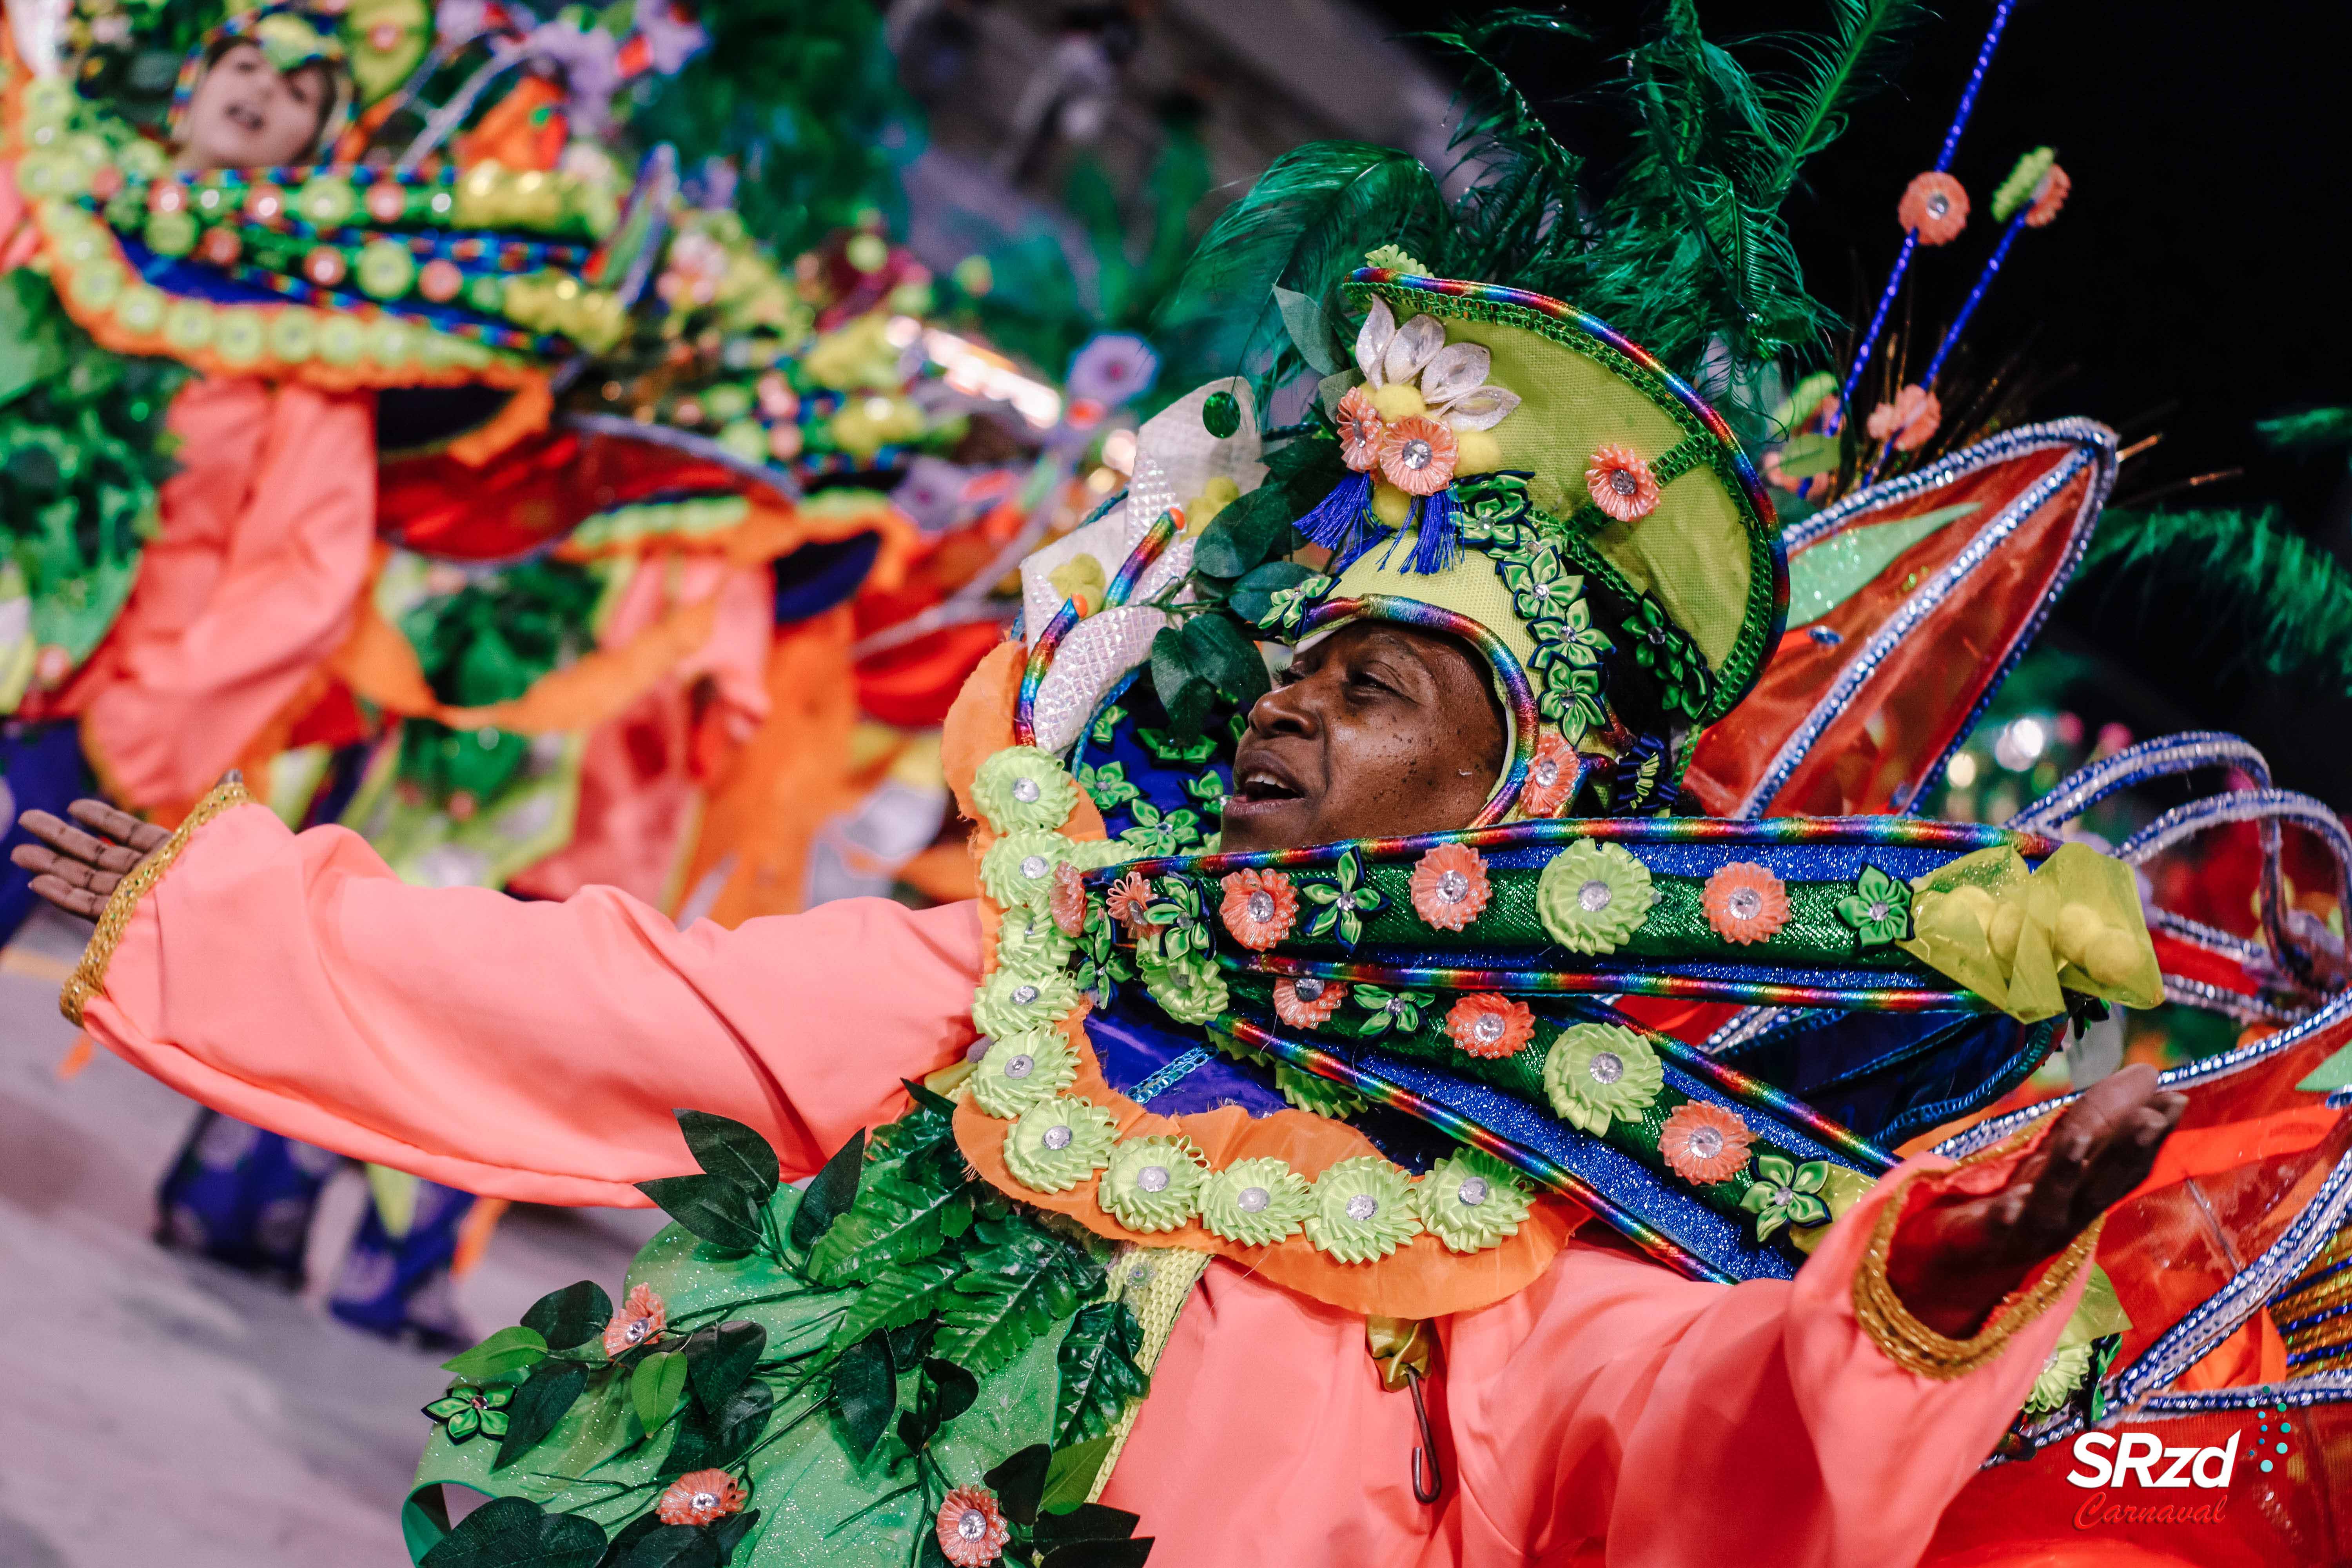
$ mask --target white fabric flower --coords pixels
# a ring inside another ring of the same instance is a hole
[[[1456,430],[1490,430],[1520,405],[1520,395],[1486,381],[1492,368],[1491,353],[1480,344],[1446,342],[1444,324],[1428,314],[1416,315],[1400,326],[1386,301],[1373,300],[1355,343],[1355,359],[1369,388],[1415,384],[1431,414]]]

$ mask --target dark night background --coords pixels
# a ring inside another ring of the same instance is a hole
[[[1924,252],[1913,269],[1921,330],[1940,330],[1980,265],[1994,232],[1983,206],[2021,153],[2050,143],[2074,181],[2069,205],[2054,226],[2023,235],[1968,336],[1987,353],[2031,341],[2033,368],[2062,379],[2036,401],[2035,417],[2085,414],[2119,427],[2128,442],[2160,431],[2164,439],[2126,472],[2117,500],[2180,507],[2279,505],[2300,532],[2352,562],[2352,486],[2343,454],[2288,458],[2263,447],[2252,422],[2290,410],[2352,400],[2345,363],[2352,335],[2338,300],[2347,152],[2345,57],[2319,34],[2313,7],[2271,4],[2226,7],[2028,0],[2011,18],[1953,168],[1979,207],[1969,232],[1947,250]],[[2165,636],[2173,616],[2200,615],[2198,595],[2183,587],[2148,606],[2084,591],[2071,596],[2046,639],[2101,660],[2100,701],[2140,734],[2195,724],[2236,729],[2264,747],[2285,782],[2352,808],[2352,709],[2342,673],[2300,689],[2181,654],[2185,639]],[[1932,162],[1993,10],[1990,3],[1948,4],[1917,30],[1894,86],[1858,108],[1847,135],[1816,161],[1789,215],[1815,293],[1848,313],[1865,313],[1900,243],[1893,209],[1905,183]],[[1634,43],[1646,5],[1586,9],[1594,42],[1515,45],[1505,58],[1532,98],[1567,100],[1610,57]],[[1715,2],[1698,7],[1716,41],[1823,23],[1822,5]],[[1391,1],[1381,8],[1402,31],[1433,25],[1429,11]],[[1552,116],[1570,146],[1592,150],[1571,103]],[[2230,468],[2240,475],[2182,490],[2180,481]]]

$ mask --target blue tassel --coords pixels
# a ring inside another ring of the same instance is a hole
[[[1458,508],[1449,486],[1420,502],[1418,540],[1406,571],[1420,574],[1436,574],[1448,569],[1456,558],[1458,543]]]
[[[1310,542],[1339,552],[1344,547],[1356,544],[1368,519],[1371,485],[1367,474],[1351,473],[1296,524]]]

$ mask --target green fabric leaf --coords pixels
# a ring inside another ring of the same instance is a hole
[[[926,1258],[882,1268],[851,1298],[829,1342],[836,1351],[857,1342],[877,1329],[899,1329],[929,1315],[939,1298],[946,1292],[961,1270],[961,1261],[948,1254],[937,1253]]]
[[[710,1528],[710,1536],[719,1552],[719,1561],[722,1565],[730,1562],[735,1549],[756,1525],[761,1516],[761,1510],[750,1510],[722,1521]]]
[[[551,1434],[586,1387],[588,1369],[575,1363],[546,1362],[538,1366],[520,1388],[508,1408],[509,1428],[491,1468],[502,1469]]]
[[[675,1476],[703,1468],[724,1468],[741,1457],[765,1428],[773,1409],[773,1394],[766,1383],[755,1379],[738,1389],[717,1413],[705,1410],[698,1403],[689,1404],[679,1417],[675,1440],[660,1468],[662,1476]]]
[[[1055,1450],[1049,1467],[1043,1503],[1046,1510],[1066,1510],[1084,1505],[1101,1467],[1108,1456],[1114,1439],[1108,1435]]]
[[[761,1224],[761,1205],[749,1189],[704,1174],[657,1179],[636,1184],[638,1189],[688,1232],[724,1250],[740,1254],[759,1250],[765,1238]]]
[[[810,1254],[809,1273],[822,1283],[834,1284],[869,1279],[888,1265],[927,1258],[970,1226],[971,1199],[961,1185],[919,1186],[897,1172],[884,1172],[868,1177],[850,1208],[835,1221]]]
[[[1225,615],[1211,613],[1189,617],[1181,626],[1181,638],[1190,666],[1211,682],[1217,690],[1245,710],[1270,689],[1270,677],[1254,642]]]
[[[1144,1396],[1150,1380],[1135,1361],[1143,1344],[1141,1324],[1125,1302],[1098,1301],[1081,1308],[1057,1352],[1059,1380],[1055,1425],[1055,1444],[1063,1447],[1107,1433],[1122,1414],[1129,1401]]]
[[[1330,330],[1325,311],[1316,299],[1276,284],[1273,289],[1276,306],[1290,342],[1308,368],[1318,376],[1328,376],[1340,371],[1347,361]]]
[[[766,1347],[766,1330],[755,1321],[731,1321],[695,1331],[680,1349],[688,1361],[696,1398],[705,1410],[718,1411],[751,1373]]]
[[[1101,1291],[1103,1269],[1076,1247],[1027,1226],[1016,1231],[1008,1226],[998,1231],[993,1244],[971,1257],[951,1296],[942,1303],[936,1353],[981,1374],[996,1370],[1059,1320],[1074,1314],[1081,1301]]]
[[[1024,1527],[1035,1524],[1049,1470],[1051,1452],[1048,1445],[1040,1442],[1020,1449],[984,1474],[983,1481],[997,1493],[1000,1505],[1011,1521]]]
[[[803,1250],[814,1246],[838,1215],[848,1208],[856,1197],[865,1161],[867,1139],[861,1128],[827,1162],[800,1195],[790,1229],[792,1245]]]
[[[642,1357],[631,1373],[630,1396],[633,1408],[644,1430],[649,1434],[658,1429],[676,1410],[685,1394],[690,1374],[686,1355],[676,1352],[658,1352]]]
[[[511,1326],[498,1331],[475,1346],[441,1364],[457,1376],[477,1383],[499,1379],[524,1370],[546,1359],[548,1345],[541,1333],[523,1326]]]
[[[600,1335],[613,1316],[613,1306],[607,1294],[593,1281],[583,1280],[543,1296],[522,1315],[521,1328],[538,1331],[550,1350],[570,1350]]]
[[[1294,588],[1316,575],[1312,568],[1300,563],[1285,560],[1269,562],[1248,572],[1237,582],[1228,603],[1236,615],[1254,625],[1263,625],[1274,607],[1274,595]]]
[[[1152,1548],[1153,1537],[1117,1541],[1090,1541],[1076,1542],[1056,1548],[1042,1559],[1041,1568],[1142,1568]]]
[[[833,1401],[846,1427],[854,1452],[862,1458],[870,1454],[888,1427],[898,1399],[895,1373],[886,1337],[878,1332],[858,1342],[843,1352],[833,1372]]]
[[[690,1150],[705,1173],[751,1190],[763,1202],[776,1191],[782,1179],[776,1153],[761,1134],[743,1123],[702,1111],[680,1110],[674,1112]]]
[[[1271,483],[1263,485],[1226,505],[1204,529],[1194,550],[1195,570],[1221,578],[1240,578],[1287,547],[1296,513],[1283,490]]]
[[[1083,1502],[1074,1509],[1046,1512],[1038,1519],[1033,1539],[1040,1550],[1048,1551],[1075,1542],[1124,1540],[1131,1537],[1139,1519],[1136,1514],[1097,1504]]]
[[[640,1537],[625,1556],[618,1559],[617,1568],[717,1568],[721,1560],[716,1542],[705,1529],[689,1525],[662,1525]]]
[[[593,1521],[574,1514],[547,1513],[538,1505],[520,1497],[493,1498],[471,1513],[422,1559],[423,1568],[594,1568],[606,1548],[605,1535]]]
[[[968,1409],[977,1397],[978,1380],[970,1370],[934,1356],[922,1363],[922,1379],[913,1409],[901,1416],[898,1432],[909,1451],[920,1451],[950,1422]]]

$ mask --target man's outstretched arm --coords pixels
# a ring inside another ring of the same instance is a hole
[[[981,958],[977,917],[969,904],[919,912],[879,900],[852,900],[727,931],[705,923],[681,933],[659,912],[606,888],[560,903],[527,903],[480,889],[415,889],[396,879],[361,838],[338,827],[290,834],[263,807],[232,805],[184,839],[163,874],[138,889],[169,850],[166,836],[97,802],[77,803],[71,823],[33,812],[24,825],[41,842],[15,851],[40,895],[72,913],[128,912],[110,952],[106,921],[89,958],[84,1026],[102,1044],[193,1098],[284,1134],[491,1195],[567,1204],[635,1204],[632,1183],[692,1169],[671,1110],[705,1109],[754,1125],[776,1145],[788,1176],[809,1173],[856,1128],[887,1119],[904,1106],[900,1081],[951,1063],[973,1037],[967,1017]]]

